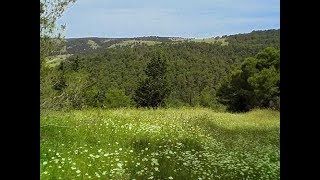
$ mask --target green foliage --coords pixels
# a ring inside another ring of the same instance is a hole
[[[57,104],[55,102],[57,98],[62,93],[60,92],[54,88],[56,85],[56,81],[55,80],[59,79],[58,75],[59,77],[60,72],[57,71],[57,69],[52,69],[42,68],[41,70],[40,83],[40,108],[47,108],[54,109],[56,108],[55,104]]]
[[[88,74],[84,72],[74,72],[66,74],[66,77],[67,87],[64,89],[62,99],[62,105],[67,108],[78,109],[82,109],[80,108],[86,107],[87,103],[86,98],[88,96],[87,92],[89,88],[91,83],[88,80]]]
[[[77,0],[41,0],[40,3],[40,65],[42,66],[43,62],[44,62],[46,57],[50,56],[54,51],[58,51],[61,49],[63,41],[61,34],[61,29],[62,31],[65,27],[66,26],[61,26],[61,28],[57,27],[56,22],[61,16],[66,8],[68,8],[66,7]]]
[[[257,102],[266,108],[269,104],[270,98],[274,97],[275,96],[279,96],[279,88],[278,83],[280,82],[280,78],[279,74],[273,65],[269,68],[265,68],[258,73],[256,73],[252,76],[248,78],[248,82],[254,90],[255,95],[260,102]]]
[[[60,92],[64,90],[63,89],[67,86],[65,77],[63,71],[58,71],[56,74],[56,75],[52,80],[54,84],[53,84],[52,88],[55,90]]]
[[[132,104],[132,102],[130,97],[126,95],[124,91],[123,90],[115,89],[111,89],[109,90],[108,90],[105,96],[105,99],[104,106],[108,108],[113,108],[130,107]]]
[[[52,54],[56,51],[60,51],[63,45],[63,39],[61,35],[61,31],[65,27],[58,28],[56,24],[57,19],[59,18],[70,3],[75,2],[75,0],[41,0],[40,3],[40,109],[45,108],[56,109],[60,109],[63,105],[64,94],[63,91],[66,86],[66,78],[64,72],[55,68],[51,68],[45,63]]]
[[[216,100],[216,96],[215,98],[216,93],[213,89],[207,88],[205,88],[201,93],[199,99],[199,105],[203,107],[215,107],[219,104],[218,103]]]
[[[166,57],[161,52],[157,52],[147,66],[145,72],[147,76],[147,78],[142,82],[140,84],[138,88],[135,92],[134,99],[138,107],[150,107],[155,108],[160,106],[164,106],[165,101],[164,101],[170,92],[169,90],[168,83],[166,77],[167,66]]]
[[[161,45],[148,46],[142,44],[138,46],[126,46],[111,48],[99,48],[94,51],[89,47],[84,47],[92,50],[91,53],[78,54],[67,57],[62,62],[64,70],[61,70],[60,65],[51,67],[51,69],[58,69],[51,72],[57,74],[52,76],[71,74],[79,71],[85,73],[87,77],[86,81],[92,84],[88,90],[82,90],[88,95],[83,95],[85,107],[103,107],[106,93],[109,89],[117,89],[122,90],[133,100],[138,88],[143,86],[147,88],[141,88],[141,97],[149,95],[151,90],[150,86],[158,86],[155,88],[161,88],[161,83],[152,84],[150,79],[145,71],[149,62],[156,59],[154,52],[160,50],[166,58],[166,83],[171,92],[163,102],[169,107],[196,106],[203,106],[213,108],[222,106],[217,100],[216,92],[225,77],[236,67],[242,63],[245,58],[254,56],[260,51],[268,47],[277,47],[279,43],[279,30],[273,30],[271,31],[262,31],[241,35],[236,35],[224,37],[225,41],[230,43],[226,46],[222,46],[216,43],[211,44],[205,43],[184,42],[173,44],[162,39]],[[251,67],[256,63],[247,61],[247,65],[237,71],[244,71],[249,75],[268,65],[262,60],[264,55],[260,54],[261,57],[256,69]],[[257,83],[264,77],[260,75],[251,80],[255,85],[245,82],[237,81],[244,86],[268,86]],[[67,40],[75,43],[79,41],[87,46],[87,43],[90,38]],[[62,94],[65,89],[61,91],[53,91],[52,95],[46,95],[47,98]],[[103,43],[98,39],[91,38],[99,46],[104,47]],[[240,92],[251,98],[251,90]],[[278,101],[277,98],[271,98],[270,103],[276,105]],[[244,74],[239,73],[239,79],[245,79]],[[51,86],[46,89],[52,89],[52,83],[45,82],[45,84]],[[273,62],[276,69],[279,65],[279,61]],[[117,40],[112,39],[107,39],[107,44]],[[156,71],[150,70],[151,76]],[[260,91],[255,94],[260,94],[266,91]],[[230,91],[230,95],[236,91]],[[248,87],[243,87],[244,91]],[[54,80],[59,79],[57,76]]]
[[[224,104],[228,105],[228,109],[232,111],[247,111],[251,109],[256,107],[260,107],[264,108],[269,107],[279,109],[280,83],[280,51],[273,48],[267,48],[259,53],[254,57],[248,58],[241,64],[239,68],[234,70],[231,75],[230,78],[225,81],[218,90],[217,96],[219,97],[219,101]]]
[[[83,107],[103,107],[104,102],[105,98],[104,92],[99,89],[94,83],[92,83],[84,90],[85,106]]]
[[[167,44],[178,44],[188,42],[193,42],[201,44],[204,43],[210,43],[219,45],[224,46],[232,44],[232,48],[236,48],[240,51],[239,47],[246,47],[250,49],[249,51],[254,51],[255,47],[249,47],[254,44],[259,48],[263,48],[263,46],[275,46],[279,48],[280,30],[264,30],[262,31],[254,31],[250,33],[246,34],[239,34],[221,37],[201,39],[193,39],[173,37],[146,37],[124,38],[99,38],[95,37],[81,38],[74,38],[66,39],[67,48],[65,54],[80,54],[94,52],[102,52],[106,50],[104,49],[110,48],[128,46],[132,47],[137,46],[151,45],[160,44],[162,45]],[[95,42],[99,47],[93,50],[88,42],[89,40]]]

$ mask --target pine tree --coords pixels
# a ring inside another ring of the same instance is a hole
[[[227,105],[228,110],[235,111],[248,111],[254,108],[272,108],[279,109],[280,107],[280,65],[280,50],[273,48],[269,47],[260,52],[254,57],[246,58],[239,67],[233,71],[226,81],[222,83],[217,93],[218,101],[223,104]]]
[[[147,77],[144,81],[141,82],[138,88],[135,92],[134,100],[136,103],[137,107],[149,107],[156,108],[160,106],[165,106],[164,102],[165,98],[169,95],[169,86],[166,78],[167,66],[166,58],[162,52],[158,51],[159,52],[156,52],[154,57],[151,61],[147,66],[145,70]]]

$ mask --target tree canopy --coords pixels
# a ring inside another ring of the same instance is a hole
[[[166,58],[163,53],[161,51],[157,52],[156,52],[154,56],[151,60],[147,66],[145,70],[145,74],[147,75],[147,78],[139,84],[138,88],[135,92],[134,96],[134,100],[136,103],[138,107],[150,107],[155,108],[164,105],[165,101],[164,101],[166,97],[167,97],[169,93],[169,89],[168,84],[166,77],[167,67],[167,62]]]
[[[100,48],[86,53],[73,55],[63,60],[56,66],[49,68],[48,76],[44,81],[42,102],[60,103],[60,105],[52,105],[47,107],[75,107],[79,108],[88,107],[110,107],[106,103],[114,104],[112,99],[106,100],[108,96],[108,92],[115,90],[120,92],[113,92],[124,98],[120,101],[129,102],[128,106],[134,105],[138,106],[137,101],[134,101],[135,96],[138,89],[144,86],[151,86],[152,76],[156,76],[162,64],[158,62],[154,52],[161,52],[161,58],[166,58],[165,75],[168,89],[170,89],[170,93],[161,102],[162,106],[172,107],[191,106],[203,106],[213,108],[222,107],[221,102],[227,98],[217,97],[218,90],[226,77],[233,73],[234,67],[239,67],[246,58],[255,56],[259,52],[268,47],[279,49],[279,30],[269,30],[267,31],[260,31],[247,34],[234,35],[225,37],[229,45],[221,45],[221,43],[187,42],[189,41],[179,43],[165,42],[151,46],[143,44],[132,46],[125,46],[110,48]],[[255,94],[254,98],[266,93],[274,93],[266,88],[276,81],[270,79],[269,84],[262,84],[267,75],[276,73],[271,69],[251,77],[249,82],[241,83],[245,78],[239,77],[241,86],[247,86],[251,88],[259,87],[259,91],[252,91],[246,87],[242,88],[244,92],[238,92],[253,97],[250,93]],[[259,71],[271,63],[267,60],[263,60],[266,55],[260,54],[258,58],[262,60],[257,63],[257,69],[250,69],[255,63],[248,60],[243,68],[244,71]],[[279,66],[279,61],[277,62],[272,62],[276,70]],[[127,96],[131,101],[124,100]],[[274,99],[274,105],[279,100]],[[224,90],[235,93],[229,89]],[[73,92],[71,87],[76,87]],[[265,99],[264,103],[270,100]]]
[[[219,102],[220,102],[228,106],[228,109],[234,111],[247,111],[253,108],[258,107],[266,108],[269,107],[279,109],[280,87],[280,50],[276,50],[275,48],[266,48],[253,57],[246,58],[244,62],[237,68],[233,71],[230,76],[221,86],[218,90],[217,94]]]

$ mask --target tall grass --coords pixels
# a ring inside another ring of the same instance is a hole
[[[209,109],[199,108],[194,109],[186,108],[182,109],[160,109],[156,110],[136,109],[127,109],[105,110],[97,109],[63,112],[51,111],[43,112],[41,116],[41,149],[40,160],[41,179],[170,179],[279,179],[280,152],[279,145],[279,112],[268,110],[255,110],[248,113],[236,114],[220,112],[215,112]]]

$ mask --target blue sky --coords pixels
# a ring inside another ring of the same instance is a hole
[[[64,35],[68,38],[75,37],[124,37],[155,36],[165,36],[188,37],[200,38],[250,32],[254,30],[276,29],[280,28],[280,0],[79,0],[73,5],[67,9],[63,16],[58,22],[60,24],[66,24],[67,28]]]

